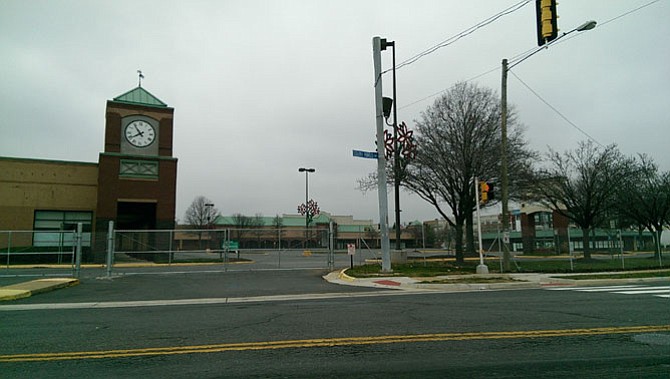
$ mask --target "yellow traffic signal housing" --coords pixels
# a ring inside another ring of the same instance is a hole
[[[556,7],[557,4],[556,0],[536,0],[537,33],[538,43],[538,47],[557,38],[558,34],[557,16]]]
[[[482,181],[481,180],[479,184],[480,186],[480,192],[479,190],[480,198],[480,202],[485,204],[488,200],[488,196],[489,186],[486,182]]]

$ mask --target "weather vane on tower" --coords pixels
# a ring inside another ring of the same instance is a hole
[[[138,80],[139,82],[138,86],[141,87],[141,83],[143,78],[144,78],[144,76],[141,70],[137,70],[138,76],[139,76]]]

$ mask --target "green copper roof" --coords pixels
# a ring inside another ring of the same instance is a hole
[[[138,104],[146,106],[163,108],[167,107],[167,104],[163,102],[143,88],[139,86],[121,95],[114,98],[113,101],[118,102],[133,104]]]

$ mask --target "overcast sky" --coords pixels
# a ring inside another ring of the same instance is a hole
[[[396,41],[398,63],[453,36],[520,1],[516,0],[306,1],[47,1],[1,0],[0,9],[0,156],[95,162],[104,144],[105,102],[137,86],[137,69],[144,72],[143,87],[175,109],[174,155],[178,158],[177,218],[182,220],[185,209],[200,194],[212,200],[223,214],[269,215],[293,213],[305,197],[305,175],[297,172],[299,167],[315,167],[309,179],[310,196],[328,213],[378,220],[377,191],[364,194],[356,189],[356,180],[376,169],[375,161],[352,157],[352,149],[374,150],[375,128],[372,47],[374,35]],[[600,22],[595,29],[568,37],[517,66],[511,71],[563,115],[555,113],[510,73],[507,100],[515,105],[532,149],[540,151],[573,149],[589,136],[604,145],[616,143],[624,154],[648,153],[665,170],[670,170],[670,0],[561,0],[558,9],[560,28],[564,33],[591,19]],[[397,71],[399,117],[411,127],[439,92],[472,77],[478,85],[500,91],[502,58],[512,58],[536,46],[535,7],[533,0],[520,9]],[[403,221],[437,219],[438,213],[416,196],[402,192]],[[392,77],[383,76],[384,94],[391,97]],[[391,50],[383,52],[383,68],[391,67]],[[389,213],[393,215],[393,194],[389,189]]]

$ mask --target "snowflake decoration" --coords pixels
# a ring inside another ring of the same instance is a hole
[[[320,214],[320,210],[318,204],[318,203],[311,199],[307,202],[307,204],[302,203],[304,204],[299,205],[297,209],[299,214],[302,215],[306,215],[309,223],[310,222],[311,222],[314,216],[316,216]]]
[[[414,143],[413,132],[407,126],[404,121],[398,127],[397,138],[399,153],[404,159],[414,159],[416,156],[416,144]],[[394,140],[393,133],[385,129],[384,134],[385,156],[388,159],[392,158],[394,154]]]

